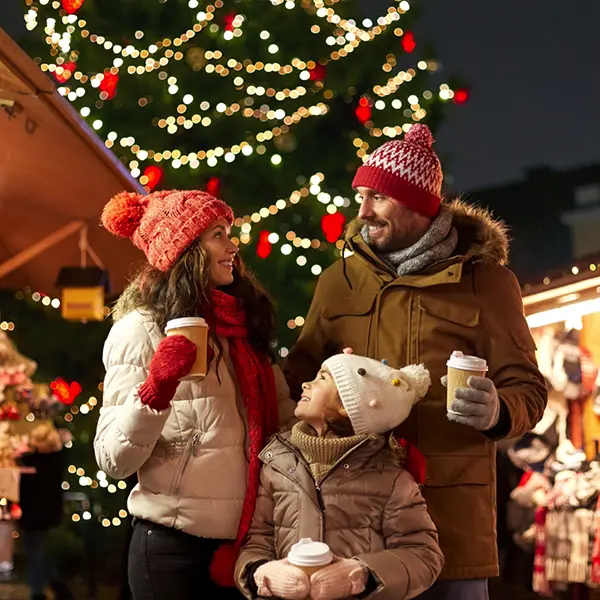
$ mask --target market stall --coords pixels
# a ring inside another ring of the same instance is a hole
[[[134,264],[142,257],[130,243],[116,238],[98,226],[102,208],[110,197],[121,190],[144,191],[130,176],[126,169],[58,92],[55,85],[4,31],[0,28],[0,286],[17,290],[26,286],[45,294],[58,296],[56,281],[62,267],[88,265],[108,271],[113,290],[120,293]]]
[[[540,369],[546,380],[549,393],[549,403],[543,419],[533,431],[508,447],[507,455],[520,475],[519,484],[511,491],[506,523],[517,545],[533,555],[532,588],[544,597],[597,598],[600,585],[600,397],[599,393],[600,339],[600,265],[597,259],[572,266],[568,272],[549,273],[539,284],[525,286],[523,291],[526,316],[538,349],[537,353]]]

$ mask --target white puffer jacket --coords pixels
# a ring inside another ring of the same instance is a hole
[[[158,412],[141,403],[137,388],[147,379],[149,363],[163,335],[150,315],[134,311],[115,323],[105,343],[103,357],[106,372],[103,401],[94,446],[98,465],[110,478],[123,479],[138,471],[139,482],[132,492],[128,502],[129,512],[136,517],[181,530],[196,536],[219,539],[235,539],[241,515],[247,480],[246,425],[242,400],[236,388],[234,371],[229,358],[227,341],[222,339],[224,353],[219,365],[219,379],[213,367],[204,380],[197,382],[181,382],[169,410]],[[294,405],[281,371],[274,366],[282,423],[291,417]]]

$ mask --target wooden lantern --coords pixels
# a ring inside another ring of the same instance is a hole
[[[97,267],[64,267],[60,271],[56,285],[61,291],[61,311],[63,318],[76,321],[95,320],[100,321],[104,319],[105,294],[108,290],[108,273]]]

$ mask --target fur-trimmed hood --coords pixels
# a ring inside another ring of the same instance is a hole
[[[445,200],[444,203],[453,214],[453,223],[458,231],[458,244],[457,253],[464,256],[468,260],[504,266],[508,263],[510,239],[507,226],[503,221],[495,219],[491,212],[487,209],[470,204],[461,198],[457,197],[452,199]],[[352,246],[352,239],[360,232],[361,222],[356,219],[349,224],[346,233],[346,241]]]
[[[469,259],[489,264],[507,265],[508,261],[510,240],[507,225],[502,221],[494,218],[493,214],[487,209],[470,204],[460,198],[456,198],[445,203],[453,214],[453,222],[458,231],[459,237],[458,251]]]

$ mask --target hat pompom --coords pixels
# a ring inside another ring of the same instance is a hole
[[[415,390],[417,398],[420,399],[426,395],[431,385],[431,379],[429,371],[422,365],[409,365],[399,370],[401,375],[409,384],[411,388]]]
[[[411,143],[431,148],[435,140],[434,139],[429,127],[423,124],[414,124],[405,135],[404,138],[405,142]]]
[[[128,192],[121,192],[112,198],[106,205],[102,213],[101,220],[103,226],[112,233],[119,236],[131,238],[136,230],[139,226],[145,210],[146,202],[145,196],[136,193]]]

